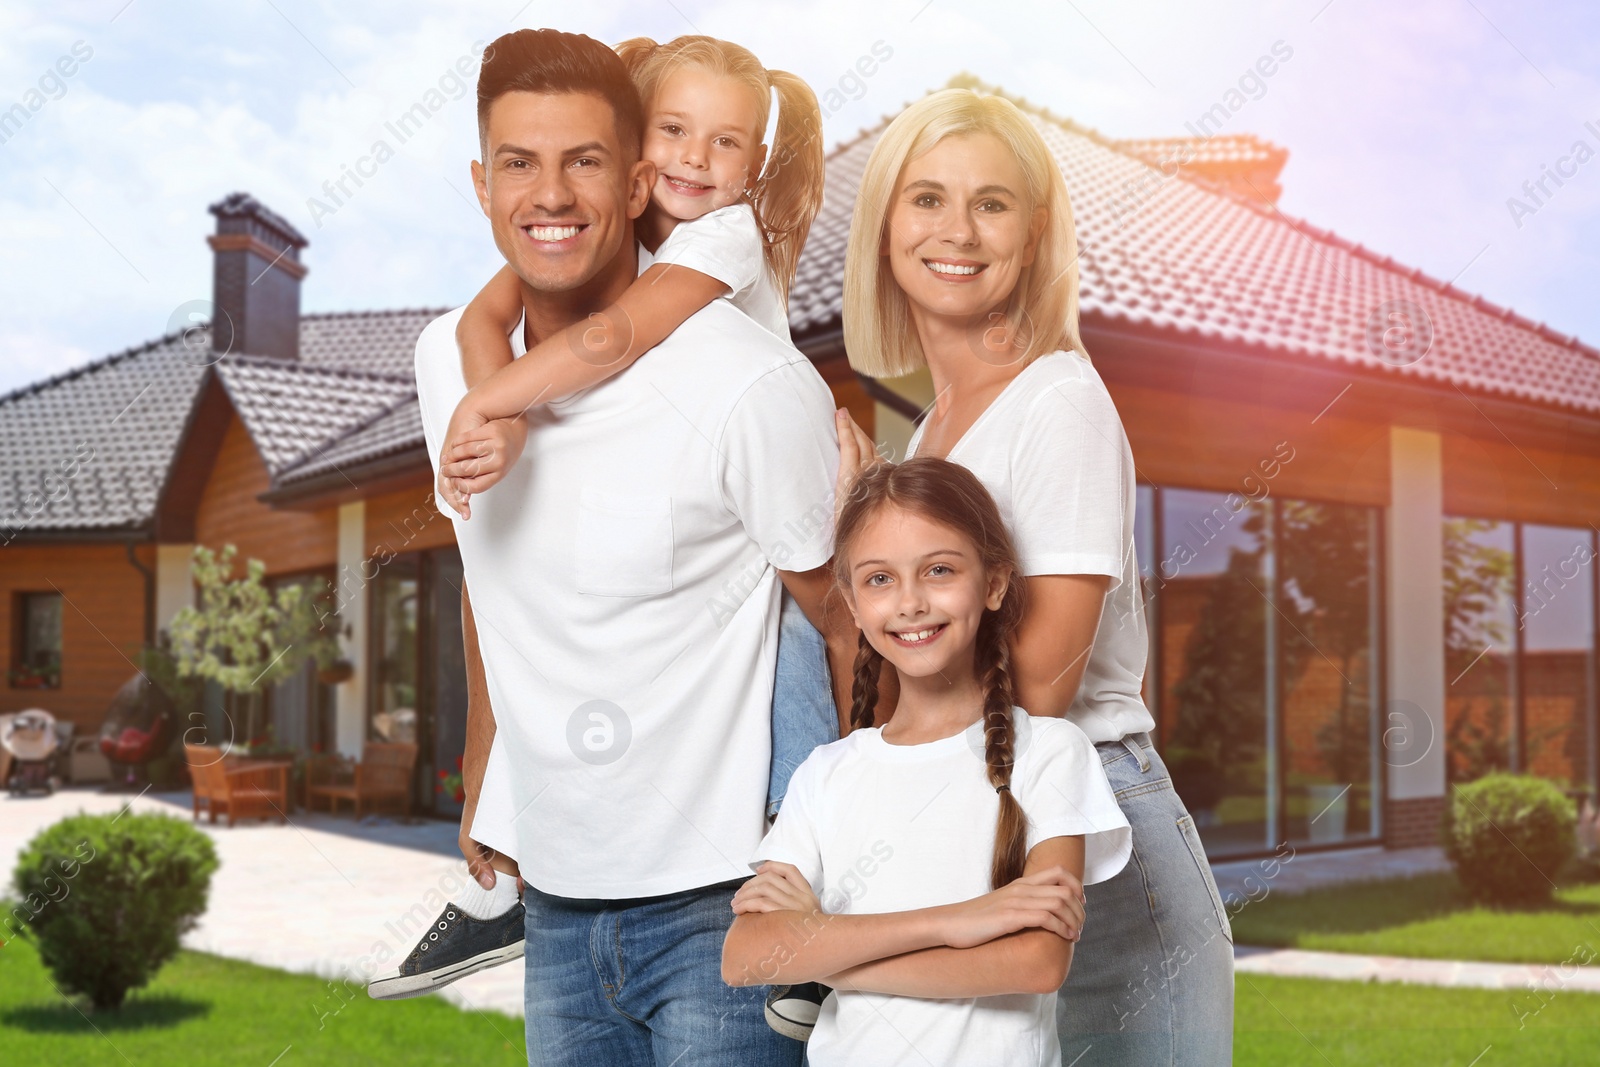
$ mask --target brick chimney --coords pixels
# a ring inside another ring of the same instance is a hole
[[[263,206],[247,193],[237,192],[210,206],[209,211],[217,217],[216,232],[207,238],[214,255],[214,306],[212,339],[213,351],[298,360],[300,284],[308,269],[299,261],[299,251],[309,243],[289,222]]]

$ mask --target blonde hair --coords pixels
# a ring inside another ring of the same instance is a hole
[[[814,93],[801,78],[781,70],[767,70],[749,50],[733,43],[702,35],[685,35],[661,45],[646,36],[630,39],[616,46],[647,110],[664,81],[677,65],[688,63],[741,82],[751,93],[756,106],[756,138],[764,137],[770,112],[772,90],[777,92],[779,109],[777,126],[764,170],[747,194],[763,235],[765,260],[786,305],[804,242],[822,201],[824,176],[821,111]]]
[[[1078,249],[1070,202],[1061,170],[1032,122],[1008,99],[960,88],[937,91],[908,107],[886,127],[865,165],[852,217],[843,282],[843,332],[851,367],[870,378],[898,377],[925,367],[926,359],[910,317],[909,302],[879,253],[889,213],[905,165],[951,135],[990,134],[1004,143],[1023,170],[1029,215],[1042,206],[1046,215],[1032,264],[1023,269],[1003,311],[1009,334],[1022,346],[1021,365],[1057,349],[1083,351],[1078,326]]]

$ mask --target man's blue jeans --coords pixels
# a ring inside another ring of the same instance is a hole
[[[722,943],[732,919],[731,900],[739,881],[674,894],[628,900],[577,900],[546,895],[530,886],[526,888],[526,1036],[529,1067],[800,1067],[804,1045],[774,1032],[763,1017],[766,986],[730,987],[721,980]]]
[[[767,814],[775,816],[794,771],[816,747],[839,739],[838,717],[833,698],[825,642],[787,591],[783,590],[772,713],[772,755]]]

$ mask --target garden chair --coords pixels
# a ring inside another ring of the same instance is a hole
[[[317,797],[327,799],[330,812],[336,812],[340,800],[349,800],[353,805],[356,818],[361,818],[364,811],[380,807],[397,809],[402,816],[410,813],[412,777],[418,751],[417,744],[404,742],[370,742],[364,745],[361,762],[355,764],[322,762],[308,768],[306,790],[307,809],[313,811]],[[352,779],[348,781],[317,781],[326,775],[330,766]]]
[[[219,810],[226,810],[228,826],[232,827],[238,818],[254,816],[264,818],[275,816],[282,822],[287,822],[289,764],[285,763],[243,760],[227,756],[220,749],[210,746],[185,744],[184,749],[193,782],[192,813],[198,819],[203,801],[211,823],[215,825]]]

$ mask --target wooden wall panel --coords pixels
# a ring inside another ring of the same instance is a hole
[[[1448,434],[1442,440],[1444,472],[1444,509],[1450,514],[1584,527],[1600,519],[1600,455],[1577,446],[1560,450],[1513,443],[1513,439],[1499,436],[1471,437]]]
[[[196,541],[218,551],[228,542],[238,546],[238,559],[261,558],[270,574],[295,572],[335,565],[337,552],[337,508],[330,507],[311,513],[268,508],[255,498],[269,487],[268,471],[242,423],[235,417],[229,426],[199,504],[195,530]]]
[[[391,556],[455,543],[454,527],[449,518],[439,512],[434,504],[430,467],[427,472],[420,472],[415,484],[407,488],[371,497],[366,500],[364,554],[375,558],[384,549]]]
[[[16,542],[0,550],[0,647],[4,652],[3,666],[10,668],[16,592],[58,592],[62,594],[62,686],[54,689],[18,689],[10,687],[8,675],[0,675],[0,713],[40,706],[58,718],[75,722],[79,734],[98,732],[113,694],[136,672],[134,656],[143,641],[144,577],[128,559],[124,544],[28,544]],[[134,549],[139,561],[154,571],[156,553],[153,545],[145,544]]]

